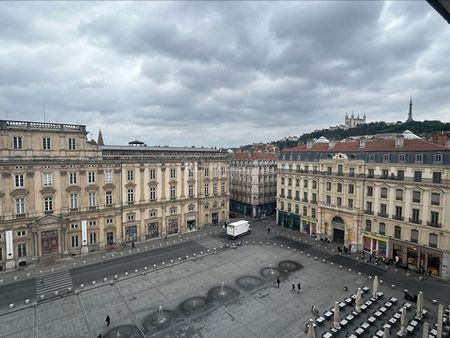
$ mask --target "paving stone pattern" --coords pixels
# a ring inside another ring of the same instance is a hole
[[[313,304],[322,313],[332,307],[335,301],[342,301],[359,287],[371,286],[369,277],[328,262],[317,261],[296,249],[263,244],[244,245],[235,249],[229,249],[143,274],[122,276],[113,284],[99,282],[94,286],[87,286],[78,293],[39,303],[35,306],[29,305],[0,313],[0,337],[96,337],[101,334],[105,337],[116,336],[116,329],[131,332],[130,336],[143,337],[305,337],[304,326],[312,316],[310,310]],[[295,261],[301,265],[301,269],[281,276],[281,286],[277,289],[275,280],[261,275],[260,271],[272,265],[275,269],[284,260]],[[227,287],[237,290],[238,297],[223,303],[217,298],[207,297],[210,290],[221,286],[221,281]],[[264,281],[262,285],[252,290],[242,288],[235,282],[241,276],[254,276]],[[394,289],[382,284],[379,290],[385,293],[385,300],[390,296],[396,296],[402,305],[402,290]],[[163,310],[169,311],[174,316],[169,323],[149,324]],[[332,320],[317,328],[317,338],[332,325]],[[431,319],[437,307],[425,301],[425,307],[429,309]],[[293,292],[290,285],[301,282],[302,290]],[[106,327],[105,318],[108,314],[111,319],[111,327]],[[187,303],[192,312],[187,312],[180,305]],[[208,305],[199,304],[206,299]],[[345,337],[346,331],[337,337]],[[415,309],[409,312],[410,319]],[[348,286],[348,291],[344,291],[344,285]]]

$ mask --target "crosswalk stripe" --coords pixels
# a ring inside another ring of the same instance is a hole
[[[209,249],[213,249],[215,246],[216,248],[224,245],[225,244],[215,239],[209,238],[202,238],[195,241]]]
[[[36,295],[39,296],[48,293],[68,288],[73,286],[71,277],[70,272],[66,270],[67,271],[63,271],[55,273],[40,277],[36,279]]]

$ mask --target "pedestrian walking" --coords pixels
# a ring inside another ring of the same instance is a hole
[[[294,283],[292,283],[292,291],[295,291],[296,288]]]
[[[165,236],[165,240],[167,241],[167,233]]]
[[[280,286],[280,280],[278,276],[276,283],[277,281],[278,289]]]
[[[300,281],[297,285],[298,291],[299,293],[301,289],[301,284]]]
[[[100,334],[96,337],[98,338],[102,338],[102,334]]]
[[[268,233],[270,234],[270,226],[268,229]]]
[[[109,327],[110,323],[110,317],[108,314],[105,320],[107,324],[107,327]]]
[[[370,253],[369,258],[369,262],[372,262],[372,255]]]
[[[340,246],[338,246],[337,249],[339,254],[343,253],[342,252],[342,250]]]

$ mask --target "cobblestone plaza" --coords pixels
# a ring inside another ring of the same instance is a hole
[[[130,271],[126,277],[123,273],[114,283],[98,281],[81,289],[79,285],[74,286],[75,294],[40,301],[35,307],[31,304],[3,310],[0,316],[1,337],[96,337],[100,334],[105,337],[304,337],[305,325],[312,316],[310,308],[314,305],[322,315],[333,307],[335,301],[343,302],[360,287],[372,287],[372,277],[341,267],[336,263],[318,259],[302,251],[300,245],[296,248],[264,243],[246,244],[236,249],[226,248],[215,253],[211,250],[194,260],[192,256],[180,263],[158,264],[157,268],[150,267],[146,273]],[[376,320],[366,332],[371,336],[381,329],[392,314],[403,305],[403,290],[382,284],[379,290],[384,293],[383,298],[340,332],[337,336],[344,337],[351,334],[391,297],[399,299],[390,311]],[[430,303],[425,294],[425,307],[428,311],[427,321],[434,325],[438,306]],[[317,337],[334,326],[332,317],[316,328]],[[355,309],[351,303],[342,308],[341,315],[342,319]],[[407,319],[411,321],[415,313],[415,303],[411,306]],[[301,291],[291,291],[291,285],[301,283]],[[391,328],[392,336],[401,328],[398,323]],[[109,314],[112,324],[107,328],[105,319]],[[420,327],[410,335],[419,337]],[[275,281],[279,275],[281,283],[278,289]],[[367,300],[371,293],[370,289],[364,296]]]

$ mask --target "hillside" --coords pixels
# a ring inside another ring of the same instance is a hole
[[[320,136],[324,136],[328,139],[332,139],[341,140],[350,136],[369,135],[384,133],[400,133],[409,130],[418,135],[428,137],[440,132],[450,133],[450,122],[444,123],[440,121],[422,121],[400,122],[400,121],[394,124],[388,124],[384,122],[374,122],[346,130],[342,129],[336,130],[323,129],[318,131],[301,135],[298,142],[294,141],[280,140],[272,142],[274,144],[278,146],[280,150],[295,146],[300,143],[306,143],[307,140],[319,138]]]

